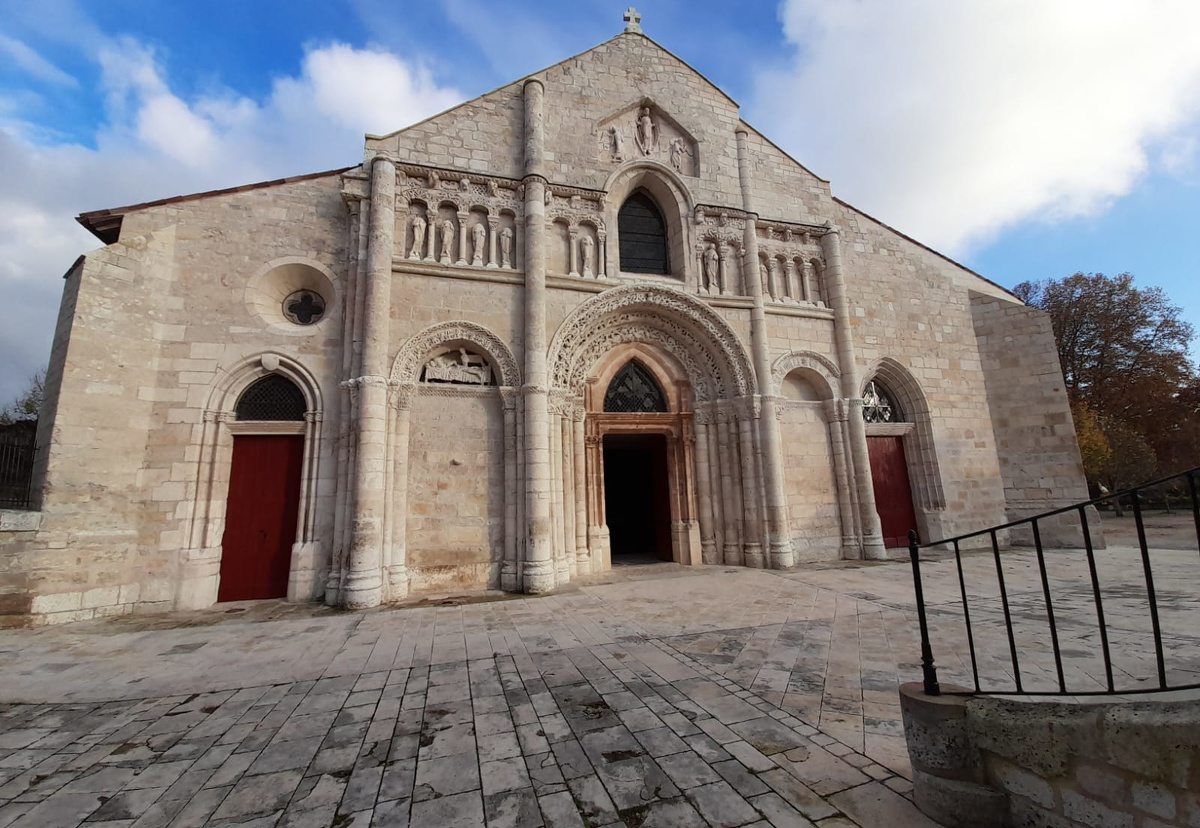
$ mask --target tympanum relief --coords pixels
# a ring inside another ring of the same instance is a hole
[[[682,175],[698,176],[698,158],[696,141],[682,127],[651,102],[643,101],[599,122],[596,132],[600,160],[617,164],[636,158],[650,158],[669,166]]]
[[[471,352],[464,348],[454,350],[433,357],[423,366],[421,377],[422,382],[478,385],[485,386],[493,384],[491,367],[483,356]]]

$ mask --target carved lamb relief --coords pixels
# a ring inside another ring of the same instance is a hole
[[[618,164],[637,158],[647,157],[668,165],[684,176],[698,176],[698,144],[687,131],[648,98],[628,106],[598,123],[595,131],[599,159],[603,162]]]
[[[449,352],[431,358],[423,368],[421,379],[424,382],[436,382],[460,384],[492,385],[491,367],[482,356],[468,351],[464,348],[458,348],[456,354]]]

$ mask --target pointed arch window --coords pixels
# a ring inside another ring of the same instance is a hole
[[[867,384],[863,394],[863,418],[868,423],[891,423],[903,421],[900,410],[891,394],[880,384],[873,380]]]
[[[635,361],[630,361],[618,372],[609,385],[605,397],[603,410],[607,413],[664,413],[668,411],[666,398],[658,384],[649,371]]]
[[[236,405],[235,411],[237,421],[303,421],[307,406],[303,393],[295,384],[285,377],[277,374],[271,374],[256,381],[243,392]]]
[[[666,221],[656,202],[643,190],[637,190],[625,201],[618,214],[620,269],[626,272],[662,274],[670,274],[670,269]]]

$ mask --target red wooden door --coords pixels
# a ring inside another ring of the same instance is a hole
[[[870,463],[877,510],[882,526],[884,544],[886,548],[907,547],[908,530],[917,528],[902,438],[897,436],[876,436],[867,438]]]
[[[300,490],[304,437],[299,435],[274,436],[235,435],[220,571],[218,601],[286,597],[292,546],[295,540]]]

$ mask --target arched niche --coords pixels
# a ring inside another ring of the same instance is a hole
[[[384,524],[384,565],[387,596],[390,601],[408,594],[462,588],[519,589],[518,522],[517,390],[522,380],[511,349],[495,333],[473,322],[456,320],[428,326],[401,345],[390,372],[385,475],[388,508]],[[458,509],[459,503],[470,503],[470,509]]]
[[[247,280],[244,295],[245,305],[249,312],[269,328],[271,332],[292,336],[310,336],[328,331],[333,322],[338,295],[335,287],[337,279],[333,272],[322,263],[303,257],[282,257],[266,263]],[[288,311],[288,305],[297,302],[307,307],[307,312],[297,315]]]
[[[872,384],[888,399],[896,410],[892,422],[871,422],[865,414],[867,436],[895,435],[902,438],[918,526],[922,537],[931,538],[940,535],[941,514],[946,505],[928,401],[919,383],[908,368],[894,358],[886,357],[877,361],[865,371],[860,393],[866,395]]]
[[[191,509],[177,595],[177,606],[183,610],[207,607],[217,601],[222,558],[222,546],[235,436],[294,435],[303,437],[296,531],[291,553],[286,597],[290,601],[310,601],[319,598],[329,564],[329,550],[321,547],[317,503],[324,446],[324,407],[322,391],[311,371],[296,359],[276,351],[250,355],[220,370],[210,392],[201,422],[193,429],[193,444],[197,458]],[[263,403],[252,413],[248,408],[249,402]],[[260,391],[287,398],[273,401]]]
[[[691,244],[690,217],[694,206],[689,190],[678,173],[662,163],[647,158],[626,163],[611,175],[605,186],[605,223],[610,229],[606,241],[610,275],[618,274],[633,278],[653,278],[653,274],[627,272],[620,266],[620,232],[611,232],[611,228],[618,228],[620,211],[632,194],[639,193],[653,200],[665,223],[669,269],[663,276],[690,283],[696,277],[689,270]]]

